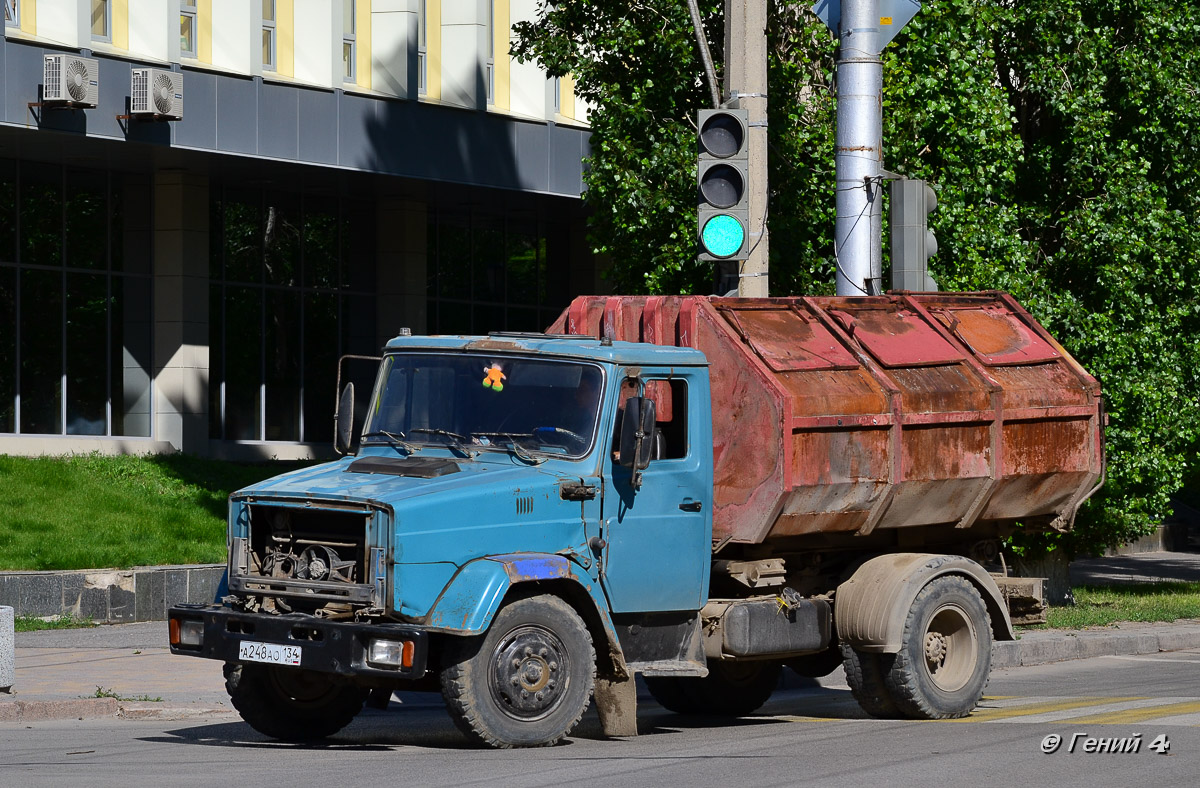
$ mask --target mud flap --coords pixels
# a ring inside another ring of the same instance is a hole
[[[636,715],[637,711],[637,695],[635,678],[631,675],[626,679],[619,682],[597,677],[594,687],[594,698],[604,735],[610,738],[634,737],[638,735]]]

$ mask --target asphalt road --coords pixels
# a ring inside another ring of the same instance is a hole
[[[342,733],[320,746],[283,745],[264,739],[234,717],[176,722],[113,719],[0,724],[0,786],[78,785],[98,786],[225,785],[252,786],[552,786],[576,782],[596,786],[873,786],[1036,786],[1197,785],[1200,752],[1200,649],[1140,657],[1112,657],[994,671],[985,702],[969,720],[949,722],[882,721],[864,718],[835,674],[826,686],[782,691],[755,717],[733,722],[675,717],[648,701],[640,710],[638,739],[606,741],[592,712],[568,742],[555,748],[506,752],[471,749],[450,723],[436,696],[404,695],[385,712],[367,711]],[[1087,752],[1100,738],[1136,743],[1138,752]],[[1062,738],[1057,752],[1043,753],[1043,739],[1054,734]],[[1170,744],[1161,755],[1150,747],[1156,740]]]

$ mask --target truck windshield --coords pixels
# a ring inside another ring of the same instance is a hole
[[[364,431],[364,443],[398,443],[407,450],[435,444],[467,451],[511,451],[519,455],[535,454],[580,457],[588,454],[595,437],[603,375],[599,366],[574,362],[465,354],[408,353],[387,355],[383,360]]]

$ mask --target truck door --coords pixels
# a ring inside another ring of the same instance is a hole
[[[709,393],[707,377],[701,369],[695,373],[664,375],[643,372],[645,395],[656,402],[656,426],[651,464],[643,471],[641,488],[633,490],[632,469],[621,466],[611,451],[606,462],[611,483],[606,485],[602,511],[604,541],[603,585],[613,613],[698,610],[707,598],[711,549],[712,515],[711,423],[708,414]],[[622,385],[615,424],[618,435],[625,400],[637,393],[632,379]]]

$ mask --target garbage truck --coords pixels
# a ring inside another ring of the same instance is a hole
[[[895,293],[861,298],[577,297],[545,333],[495,333],[484,336],[418,336],[406,331],[386,344],[360,432],[352,435],[354,393],[347,385],[336,409],[338,460],[279,475],[229,496],[228,590],[214,605],[177,605],[168,611],[171,652],[221,661],[232,704],[253,728],[279,740],[312,740],[339,732],[370,701],[399,690],[440,691],[455,725],[478,744],[499,747],[546,746],[567,736],[593,700],[607,736],[636,735],[637,674],[660,705],[678,714],[747,715],[767,702],[785,669],[817,677],[843,665],[852,694],[871,716],[924,719],[963,717],[979,703],[989,675],[992,642],[1014,638],[1009,604],[1023,579],[1009,577],[1002,547],[1016,529],[1065,531],[1104,478],[1103,403],[1098,382],[1008,293]]]

